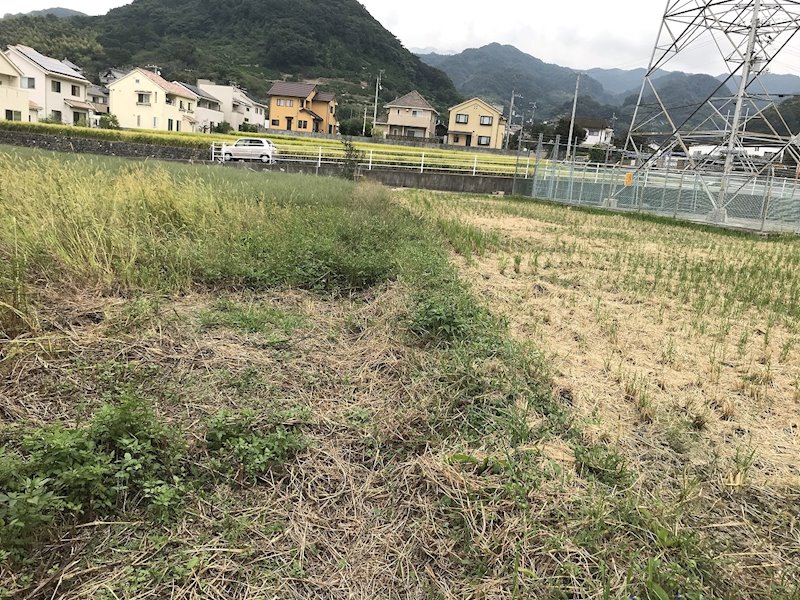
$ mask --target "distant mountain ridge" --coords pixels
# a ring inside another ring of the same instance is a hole
[[[50,15],[55,17],[62,18],[78,17],[83,16],[89,16],[84,13],[71,9],[60,7],[56,7],[48,9],[37,10],[26,13],[19,13],[15,14],[7,13],[1,18],[6,19],[26,16],[29,17],[42,17]]]
[[[513,89],[524,96],[522,106],[536,102],[538,119],[547,119],[568,114],[571,108],[577,70],[546,63],[511,46],[491,44],[482,48],[468,49],[457,55],[446,55],[434,53],[421,55],[423,61],[446,72],[454,82],[459,92],[466,96],[480,96],[507,106]],[[622,124],[632,116],[646,72],[644,68],[626,70],[594,68],[583,72],[577,116],[609,119],[615,114]],[[690,118],[693,109],[685,110],[680,107],[703,102],[729,77],[690,73],[658,71],[653,80],[666,105],[677,108],[678,118]],[[776,96],[800,94],[800,77],[789,74],[765,74],[761,79],[770,94]],[[740,80],[734,76],[718,93],[724,94],[733,93],[738,86]],[[653,93],[646,89],[645,102],[652,101]],[[702,110],[695,118],[703,118]],[[800,105],[800,99],[793,104]]]

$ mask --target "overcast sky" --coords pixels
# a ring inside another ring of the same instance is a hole
[[[360,0],[374,16],[409,48],[416,49],[428,48],[450,53],[495,42],[512,45],[545,61],[578,69],[596,67],[628,69],[647,66],[666,2],[662,0],[562,0],[558,2],[498,0],[489,3],[472,0]],[[91,14],[103,14],[111,8],[129,3],[124,0],[0,0],[1,12],[25,12],[59,5]],[[781,56],[772,71],[800,74],[800,50]],[[680,65],[671,65],[671,70],[681,69],[719,74],[721,67],[705,65],[701,56]]]

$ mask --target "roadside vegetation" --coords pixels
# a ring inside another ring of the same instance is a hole
[[[181,598],[650,598],[797,598],[796,489],[787,477],[781,487],[753,476],[760,458],[742,445],[735,487],[719,479],[721,468],[705,470],[671,455],[666,466],[638,460],[624,439],[604,434],[597,425],[605,415],[585,415],[579,390],[560,385],[560,368],[542,335],[520,335],[516,313],[489,293],[475,265],[535,289],[556,285],[533,278],[532,269],[562,244],[540,251],[473,216],[471,202],[447,195],[401,193],[336,179],[13,151],[0,159],[0,597],[118,599],[145,596]],[[648,383],[624,374],[632,401],[646,406]],[[531,206],[486,200],[486,210]],[[687,444],[706,431],[695,418]],[[667,414],[656,410],[654,422],[667,423]],[[625,220],[620,236],[640,223]]]

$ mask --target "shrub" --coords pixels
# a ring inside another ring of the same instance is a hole
[[[352,140],[346,138],[341,141],[344,149],[344,157],[341,169],[341,174],[345,179],[354,180],[358,174],[359,169],[359,165],[364,159],[364,153],[356,147]]]
[[[108,113],[110,114],[104,114],[100,117],[99,121],[99,125],[100,129],[120,130],[120,127],[118,119],[115,115]]]
[[[234,131],[233,128],[229,122],[223,121],[215,126],[213,129],[214,133],[224,134],[228,134]]]

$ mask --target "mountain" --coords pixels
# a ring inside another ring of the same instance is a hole
[[[525,108],[537,102],[537,115],[542,118],[554,117],[561,113],[561,107],[573,98],[577,72],[571,69],[546,63],[511,46],[494,43],[477,49],[469,49],[457,55],[426,54],[420,57],[425,63],[442,70],[450,77],[461,94],[468,97],[477,96],[507,106],[510,101],[512,90],[522,95],[521,106]],[[591,77],[582,77],[581,94],[603,103],[613,102],[614,98],[608,94],[600,83]]]
[[[589,76],[601,83],[606,91],[612,95],[618,97],[622,100],[630,94],[631,90],[636,89],[637,93],[640,89],[647,70],[643,68],[629,70],[593,68],[586,71]],[[658,70],[653,79],[654,81],[666,75],[670,72]]]
[[[225,81],[235,80],[257,96],[264,97],[272,79],[294,79],[333,80],[350,94],[363,96],[362,102],[371,95],[378,70],[385,70],[382,99],[389,100],[416,88],[440,109],[457,102],[461,98],[452,83],[444,73],[425,64],[403,47],[397,38],[379,24],[357,0],[292,0],[289,11],[285,0],[237,0],[233,2],[209,2],[205,0],[134,0],[131,4],[112,10],[104,16],[61,19],[38,17],[23,17],[0,21],[0,44],[26,43],[46,54],[69,58],[92,74],[112,66],[156,64],[168,78],[194,80],[199,77]]]
[[[84,13],[66,8],[58,7],[48,9],[31,11],[32,12],[14,14],[8,13],[4,15],[3,19],[15,18],[24,16],[33,17],[42,17],[50,15],[59,18],[66,18],[80,16],[88,16]]]
[[[769,93],[775,96],[800,94],[800,77],[789,74],[783,74],[765,73],[759,79]],[[734,90],[740,85],[741,77],[736,76],[731,78],[727,86]],[[751,93],[759,93],[762,89],[758,84],[750,88]],[[729,76],[724,74],[717,77],[721,82],[727,80]]]

